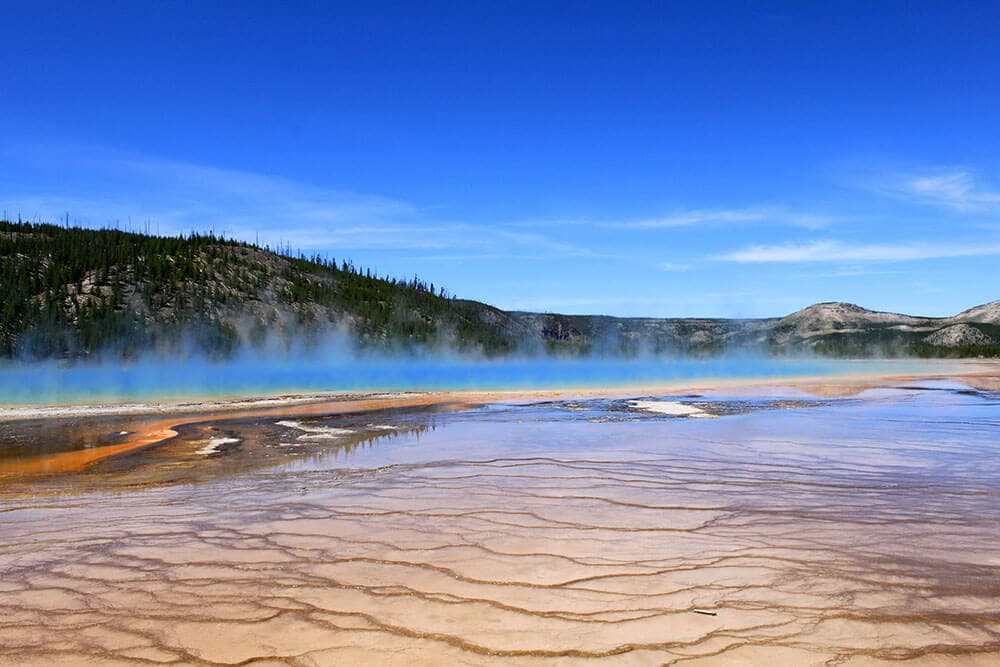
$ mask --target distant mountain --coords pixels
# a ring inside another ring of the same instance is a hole
[[[92,230],[0,221],[0,282],[5,298],[0,307],[0,357],[81,359],[102,355],[128,358],[142,353],[231,355],[239,349],[318,344],[340,331],[358,348],[397,351],[454,350],[495,356],[513,354],[714,354],[734,350],[774,354],[815,353],[836,356],[1000,356],[1000,300],[976,307],[950,318],[931,318],[873,311],[848,303],[820,303],[778,319],[626,318],[504,311],[483,303],[453,298],[444,290],[422,280],[378,277],[345,261],[300,256],[208,235],[169,238],[112,230]]]
[[[927,319],[892,313],[869,310],[854,304],[839,302],[828,302],[813,305],[782,318],[774,326],[776,340],[780,339],[782,333],[787,333],[787,340],[797,338],[803,339],[833,333],[843,333],[863,331],[875,327],[887,326],[906,327],[919,327],[928,323]]]
[[[782,318],[770,327],[768,334],[771,349],[785,351],[801,350],[836,356],[1000,356],[1000,329],[997,325],[998,302],[970,309],[950,318],[921,317],[869,310],[854,304],[838,302],[827,302],[813,305]]]
[[[1000,299],[986,304],[974,307],[962,312],[949,320],[964,322],[974,322],[1000,325]]]

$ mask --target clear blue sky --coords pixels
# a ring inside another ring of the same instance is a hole
[[[417,274],[456,293],[509,308],[630,315],[779,315],[821,300],[850,300],[869,307],[941,315],[1000,297],[1000,5],[995,3],[837,2],[740,3],[596,2],[6,3],[2,12],[3,55],[0,59],[0,208],[10,217],[53,220],[69,213],[71,222],[95,227],[115,222],[172,233],[198,228],[330,254],[398,275]]]

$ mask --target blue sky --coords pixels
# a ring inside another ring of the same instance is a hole
[[[145,3],[8,3],[3,12],[4,57],[0,60],[0,213],[86,225],[118,224],[168,233],[200,229],[341,257],[400,276],[417,274],[458,294],[507,308],[626,315],[755,316],[784,314],[819,300],[845,300],[876,308],[942,316],[1000,296],[1000,38],[1000,6],[993,3],[747,3],[699,2]]]

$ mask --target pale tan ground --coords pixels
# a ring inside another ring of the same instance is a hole
[[[995,403],[943,392],[902,391],[887,398],[798,410],[777,410],[709,420],[551,422],[526,415],[449,421],[353,452],[204,483],[160,485],[110,493],[69,481],[63,494],[5,496],[0,503],[0,665],[440,665],[445,664],[606,665],[1000,665],[1000,473],[993,462],[1000,419]],[[514,395],[421,395],[348,405],[327,403],[268,411],[266,417],[327,415],[401,405],[512,400]],[[824,396],[848,396],[880,382],[803,382],[797,390]],[[126,444],[141,447],[182,423],[174,416],[157,421]],[[996,387],[983,373],[965,384]],[[555,398],[568,392],[546,393],[518,399]],[[246,414],[211,416],[220,423]]]

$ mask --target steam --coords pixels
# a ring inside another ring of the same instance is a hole
[[[181,357],[149,353],[129,362],[110,360],[70,363],[54,361],[16,361],[0,364],[0,405],[58,405],[286,395],[339,391],[468,390],[569,388],[659,385],[685,381],[730,378],[767,378],[843,374],[857,371],[857,366],[847,362],[813,358],[776,358],[758,354],[732,352],[709,358],[644,354],[628,357],[593,354],[577,358],[527,354],[497,358],[441,350],[400,353],[388,351],[360,351],[348,335],[330,335],[318,343],[285,345],[275,343],[256,348],[241,348],[230,358],[221,360],[194,353]],[[869,361],[865,371],[873,371]]]

